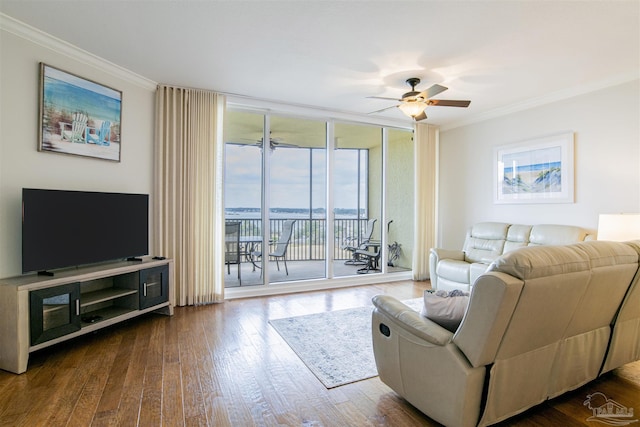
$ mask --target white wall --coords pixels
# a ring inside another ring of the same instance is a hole
[[[482,221],[498,221],[529,224],[549,223],[577,225],[596,230],[599,213],[640,212],[640,80],[631,82],[486,121],[440,132],[440,162],[438,247],[461,248],[466,229],[474,223]],[[527,204],[499,205],[493,203],[493,147],[557,133],[574,131],[575,202],[571,204]]]
[[[152,180],[155,84],[138,76],[128,77],[126,71],[54,39],[48,40],[46,35],[5,20],[6,25],[0,28],[0,255],[0,278],[21,273],[21,191],[23,187],[77,190],[152,193]],[[121,163],[91,158],[37,151],[39,87],[39,62],[53,66],[122,91],[122,104]]]

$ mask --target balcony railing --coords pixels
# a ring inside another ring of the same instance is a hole
[[[325,256],[325,227],[326,219],[295,218],[292,235],[287,253],[287,260],[323,260]],[[334,219],[334,243],[333,260],[345,260],[351,257],[351,252],[342,249],[345,241],[350,238],[359,236],[366,227],[368,218],[358,219]],[[241,223],[240,230],[241,237],[262,235],[262,220],[249,218],[233,217],[226,220]],[[280,219],[270,219],[270,229],[271,235],[269,240],[278,240],[284,222],[287,218]]]

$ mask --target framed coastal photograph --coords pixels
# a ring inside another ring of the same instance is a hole
[[[121,120],[122,92],[117,90],[42,63],[40,63],[40,101],[38,151],[46,151],[90,157],[120,162],[121,148]]]
[[[494,203],[574,203],[574,136],[572,132],[561,134],[537,138],[523,142],[495,147],[494,152]]]

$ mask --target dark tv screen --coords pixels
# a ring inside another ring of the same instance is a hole
[[[145,194],[111,193],[37,189],[23,189],[22,200],[22,273],[49,270],[148,255],[149,228],[148,217],[149,196]]]

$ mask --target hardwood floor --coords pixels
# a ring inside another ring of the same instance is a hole
[[[269,324],[268,319],[357,307],[369,304],[372,296],[385,293],[404,299],[421,296],[428,283],[408,281],[319,292],[234,300],[218,305],[176,308],[174,316],[148,315],[32,354],[28,371],[20,376],[0,371],[0,426],[161,426],[199,425],[204,426],[425,426],[437,425],[407,403],[376,378],[327,390],[305,366]],[[581,388],[539,406],[501,425],[580,426],[595,424],[586,420],[592,413],[582,404],[588,394],[599,391],[617,402],[635,410],[640,419],[640,364],[636,361]]]

